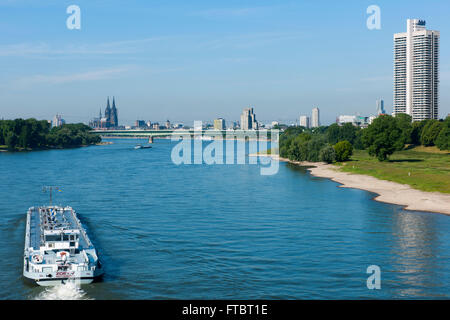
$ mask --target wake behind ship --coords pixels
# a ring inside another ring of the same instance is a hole
[[[69,280],[78,281],[82,284],[90,283],[96,278],[100,277],[103,272],[96,250],[78,219],[75,211],[70,207],[51,206],[34,207],[30,208],[27,213],[23,273],[24,277],[32,280],[42,286],[55,285],[67,282]]]

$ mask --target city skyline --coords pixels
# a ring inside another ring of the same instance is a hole
[[[442,3],[432,7],[418,1],[391,3],[379,0],[381,11],[381,30],[369,30],[366,26],[366,3],[348,4],[345,8],[331,2],[318,4],[274,3],[231,2],[215,7],[206,2],[196,1],[188,6],[180,2],[173,2],[170,6],[130,4],[127,8],[107,7],[96,2],[79,1],[82,14],[81,30],[68,30],[65,26],[67,1],[61,4],[45,1],[29,9],[27,1],[0,1],[4,31],[0,39],[0,66],[4,71],[0,77],[1,117],[50,119],[61,113],[67,122],[88,122],[93,116],[92,111],[104,106],[104,97],[113,93],[120,98],[121,124],[131,124],[137,119],[169,119],[173,122],[191,122],[195,120],[212,120],[219,117],[235,121],[245,106],[254,106],[261,122],[295,120],[318,105],[322,114],[321,124],[331,124],[339,114],[375,114],[374,99],[383,98],[387,114],[392,112],[392,34],[404,29],[406,18],[426,19],[429,28],[441,31],[440,102],[439,119],[450,113],[450,66],[447,62],[450,50],[450,27],[445,20],[450,4]],[[108,24],[105,19],[117,21],[117,25]],[[316,40],[324,36],[328,39],[326,43]],[[146,14],[152,19],[143,19]],[[330,10],[324,10],[325,3]]]

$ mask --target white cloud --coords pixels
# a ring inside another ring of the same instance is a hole
[[[149,38],[146,38],[134,40],[118,41],[95,44],[84,44],[59,46],[51,45],[45,42],[33,43],[20,43],[16,44],[0,45],[0,56],[23,57],[42,57],[63,56],[96,55],[130,54],[141,50],[146,44],[157,41],[168,39],[168,37],[153,37]]]
[[[32,75],[24,77],[17,79],[12,82],[13,87],[20,88],[27,87],[31,85],[42,84],[49,84],[53,85],[62,84],[73,82],[84,81],[92,81],[108,79],[112,78],[120,74],[126,73],[133,68],[129,66],[122,66],[106,69],[96,70],[79,73],[75,73],[52,75]]]

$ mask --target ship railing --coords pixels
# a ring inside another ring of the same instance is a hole
[[[80,220],[76,217],[75,212],[72,208],[70,210],[75,222],[76,222],[77,226],[79,229],[81,234],[84,238],[88,246],[89,247],[93,246],[87,234],[81,224]]]

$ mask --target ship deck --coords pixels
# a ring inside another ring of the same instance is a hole
[[[88,249],[93,247],[88,237],[75,215],[75,213],[72,208],[68,207],[64,208],[60,207],[36,207],[32,209],[30,217],[30,246],[34,249],[38,249],[42,242],[41,236],[45,230],[64,230],[75,229],[80,230],[80,236],[79,241],[80,249]]]
[[[62,264],[60,259],[55,252],[47,251],[45,255],[43,255],[43,259],[44,259],[42,264],[57,264],[61,263]],[[70,255],[66,262],[69,263],[81,264],[81,263],[85,262],[85,260],[81,254],[76,254],[74,255]]]

